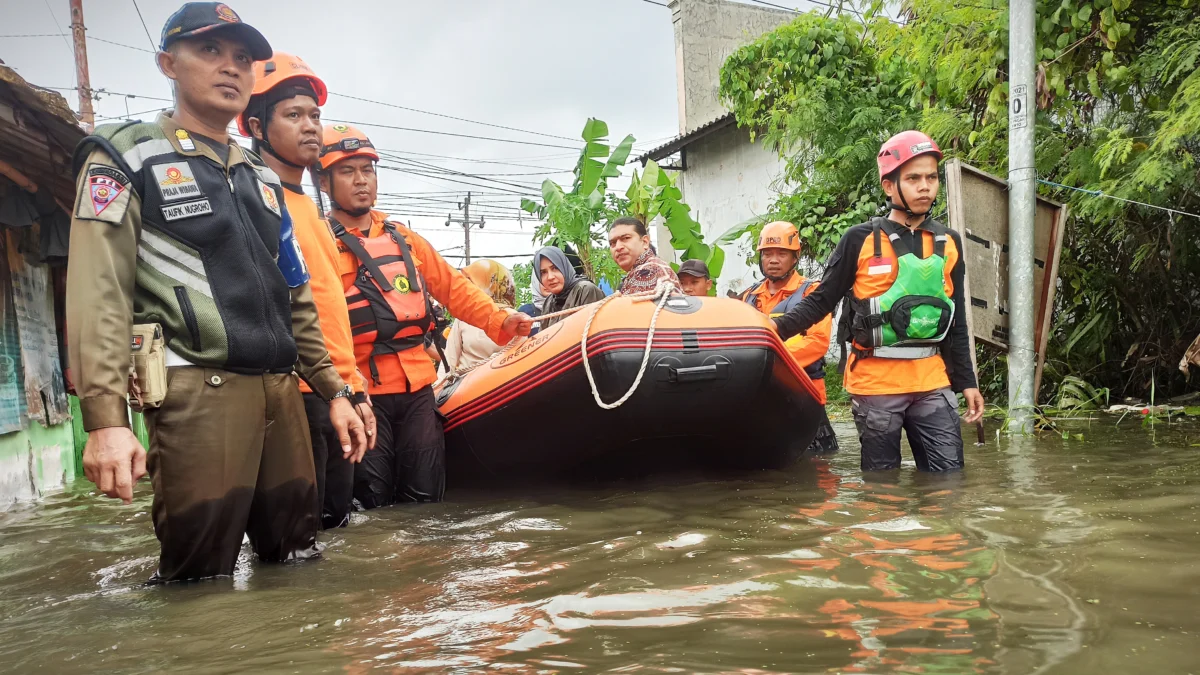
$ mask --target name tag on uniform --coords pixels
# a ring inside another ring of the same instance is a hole
[[[868,261],[868,275],[876,275],[889,274],[892,270],[892,260],[885,258],[873,258]]]
[[[185,199],[196,199],[204,196],[196,181],[193,173],[187,162],[176,162],[153,166],[153,172],[161,195],[164,202],[179,201]]]
[[[195,217],[212,213],[212,208],[210,202],[206,199],[161,207],[164,218],[168,222]]]

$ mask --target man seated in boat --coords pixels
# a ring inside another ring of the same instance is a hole
[[[572,265],[567,254],[560,248],[553,246],[546,246],[535,253],[533,265],[546,296],[542,311],[547,314],[568,310],[602,300],[605,295],[603,291],[583,275],[578,274]],[[539,320],[540,329],[544,329],[565,317]]]
[[[669,265],[655,254],[651,245],[646,225],[635,217],[623,217],[615,220],[609,227],[609,241],[611,254],[614,260],[626,273],[617,290],[624,295],[638,294],[654,291],[660,281],[665,279],[679,289],[679,279]]]
[[[980,420],[985,406],[974,371],[964,307],[965,268],[961,236],[930,216],[939,190],[938,166],[943,156],[933,139],[917,130],[898,133],[882,145],[877,156],[879,182],[887,197],[888,214],[847,229],[828,260],[821,286],[774,322],[783,339],[806,331],[833,312],[838,302],[845,298],[838,342],[851,342],[843,383],[852,398],[852,408],[861,443],[861,466],[864,471],[891,470],[901,466],[901,430],[906,432],[918,470],[933,472],[961,470],[965,464],[956,392],[961,392],[968,406],[967,424]]]
[[[772,318],[781,316],[818,288],[821,282],[805,278],[797,269],[801,251],[800,237],[797,228],[790,222],[778,221],[766,224],[760,234],[758,248],[759,268],[764,277],[763,281],[749,288],[744,295],[744,301]],[[792,357],[821,391],[823,401],[825,392],[824,370],[826,354],[829,348],[832,329],[832,316],[826,316],[805,332],[787,339],[786,345]],[[822,422],[809,449],[813,454],[828,454],[838,451],[837,441],[827,416]]]
[[[713,282],[708,268],[705,263],[697,259],[690,259],[680,264],[677,275],[683,291],[686,295],[698,297],[706,297],[710,295],[713,287]]]
[[[368,374],[368,390],[377,420],[377,446],[356,466],[354,497],[364,509],[402,502],[440,501],[445,488],[445,444],[432,387],[437,372],[424,350],[425,336],[436,327],[430,296],[447,308],[457,319],[483,329],[495,344],[506,344],[516,335],[529,335],[532,321],[528,316],[501,306],[441,257],[425,239],[373,208],[377,197],[378,181],[375,167],[379,157],[369,138],[354,127],[339,124],[325,127],[320,162],[320,184],[331,200],[330,228],[338,240],[339,267],[346,296],[356,360],[361,371]]]

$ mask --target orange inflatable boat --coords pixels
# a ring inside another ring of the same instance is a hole
[[[745,468],[779,468],[797,459],[808,447],[822,418],[823,396],[791,358],[766,317],[744,303],[732,299],[673,296],[665,304],[656,323],[651,350],[640,383],[625,403],[609,411],[598,406],[584,368],[580,339],[595,306],[590,306],[501,352],[489,362],[442,386],[437,399],[445,420],[449,482],[454,483],[473,474],[545,475],[584,470],[618,461],[636,472],[636,464],[670,456],[670,462],[694,460],[700,465]],[[592,319],[586,346],[596,391],[606,404],[616,401],[631,388],[642,366],[648,330],[656,307],[655,301],[620,297],[609,300]]]

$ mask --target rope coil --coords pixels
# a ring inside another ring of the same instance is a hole
[[[643,379],[648,362],[659,315],[676,288],[674,283],[667,279],[660,279],[653,291],[627,295],[615,293],[592,305],[585,305],[542,315],[536,318],[540,321],[572,315],[589,307],[593,307],[592,312],[584,326],[580,343],[581,354],[590,389],[594,400],[601,409],[610,410],[621,406],[633,395]],[[651,319],[641,363],[636,378],[628,391],[614,403],[605,403],[598,392],[587,354],[587,340],[594,320],[604,306],[617,297],[631,298],[635,301],[655,301],[657,305]],[[516,336],[506,346],[481,362],[465,367],[455,369],[445,381],[452,382],[479,368],[489,364],[502,354],[526,340],[529,337]]]

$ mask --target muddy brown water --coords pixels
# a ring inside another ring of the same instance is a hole
[[[1077,429],[1085,438],[1002,439],[968,451],[968,472],[953,480],[926,480],[909,464],[895,476],[863,481],[851,427],[838,426],[845,452],[829,460],[808,460],[790,470],[721,480],[698,475],[498,493],[457,492],[448,503],[359,513],[351,527],[323,536],[328,547],[322,560],[283,567],[253,563],[246,554],[235,578],[181,586],[145,587],[156,557],[146,485],[129,508],[99,500],[85,481],[43,503],[0,513],[0,671],[26,673],[235,673],[408,672],[1005,673],[1200,672],[1200,451],[1200,425],[1120,429],[1108,420]]]

